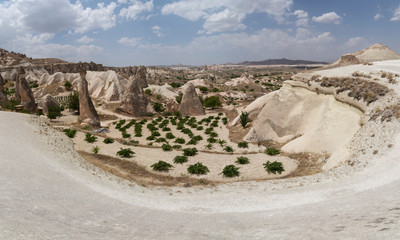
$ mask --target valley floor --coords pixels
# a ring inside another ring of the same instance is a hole
[[[400,156],[400,138],[395,139],[392,149],[362,169],[352,172],[342,168],[308,177],[260,182],[229,183],[210,188],[194,187],[189,188],[179,187],[170,188],[154,187],[145,187],[130,183],[98,169],[89,164],[74,151],[72,141],[63,134],[50,128],[38,118],[14,113],[0,112],[0,153],[0,239],[194,239],[375,239],[400,239],[400,164],[398,160]]]

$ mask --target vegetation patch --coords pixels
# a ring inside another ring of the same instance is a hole
[[[263,164],[267,172],[270,173],[277,174],[275,173],[281,174],[284,170],[283,164],[280,162],[275,161],[273,162],[267,161],[267,162]]]
[[[152,170],[159,171],[168,172],[173,166],[170,164],[164,161],[162,161],[160,160],[159,162],[155,163],[152,165],[150,166],[154,169]]]
[[[183,150],[184,156],[195,156],[198,152],[199,151],[195,148],[186,148],[184,149]]]
[[[236,158],[238,159],[234,162],[236,163],[239,164],[248,164],[250,162],[249,159],[249,158],[242,156]]]
[[[120,148],[120,150],[115,154],[118,156],[125,158],[130,158],[134,155],[132,154],[136,154],[129,148]]]
[[[229,165],[225,166],[222,172],[223,176],[226,177],[232,178],[233,177],[239,176],[240,172],[239,174],[239,168],[233,165]]]
[[[188,169],[187,169],[190,174],[203,175],[208,173],[209,171],[208,167],[199,162],[195,164],[189,166]]]
[[[97,139],[98,138],[90,133],[86,133],[85,137],[85,141],[89,142],[87,143],[92,143],[96,141]]]
[[[280,150],[275,148],[267,148],[265,151],[266,154],[272,156],[274,156],[280,154]]]
[[[70,138],[74,138],[76,134],[77,130],[73,129],[64,129],[63,131],[66,135],[67,136]]]
[[[173,163],[182,164],[188,161],[188,157],[186,156],[176,156],[173,161],[175,162]]]

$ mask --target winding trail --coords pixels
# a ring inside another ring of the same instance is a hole
[[[43,119],[15,113],[0,112],[0,239],[264,239],[400,239],[400,138],[397,138],[393,148],[387,153],[361,171],[335,178],[333,173],[324,175],[315,183],[302,186],[295,186],[301,179],[280,180],[265,182],[254,182],[231,184],[205,188],[184,188],[162,189],[154,187],[142,187],[122,181],[89,165],[72,150],[72,141],[60,133],[46,126]]]

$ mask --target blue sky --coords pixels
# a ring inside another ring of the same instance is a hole
[[[192,65],[215,64],[274,58],[283,58],[328,61],[333,61],[342,54],[362,49],[377,42],[387,45],[400,54],[400,1],[390,0],[250,0],[109,0],[105,1],[83,0],[10,0],[0,2],[0,47],[10,50],[23,53],[35,58],[54,57],[70,61],[92,61],[110,66],[188,64]]]

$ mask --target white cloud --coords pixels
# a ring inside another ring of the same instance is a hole
[[[156,36],[160,37],[164,36],[162,32],[162,30],[160,26],[156,25],[152,27],[152,31]]]
[[[350,38],[345,44],[345,45],[347,48],[358,49],[362,49],[370,45],[370,42],[366,39],[362,37],[352,37],[354,38]]]
[[[374,16],[374,20],[378,20],[384,17],[382,14],[378,13]]]
[[[74,6],[75,10],[79,13],[77,20],[78,26],[74,28],[76,33],[82,33],[86,32],[90,30],[98,29],[100,28],[104,30],[110,29],[116,25],[116,17],[114,11],[117,6],[116,2],[111,2],[109,5],[105,6],[104,3],[100,3],[96,6],[99,8],[94,9],[88,8],[84,8],[79,1]]]
[[[244,29],[247,27],[245,25],[241,23],[245,17],[246,16],[245,14],[233,12],[227,9],[223,11],[218,13],[213,14],[207,18],[203,26],[204,29],[207,29],[207,33],[210,34],[210,33],[219,32],[234,31]]]
[[[246,27],[242,22],[248,14],[256,12],[266,13],[274,18],[279,23],[283,23],[288,13],[288,11],[293,4],[293,0],[253,0],[250,2],[247,0],[182,0],[165,5],[161,11],[163,15],[172,14],[182,17],[191,21],[197,21],[204,18],[205,22],[203,25],[203,32],[211,33],[229,31],[235,31],[243,29]]]
[[[55,33],[67,30],[77,33],[83,33],[91,30],[98,29],[106,30],[116,25],[116,18],[114,11],[117,6],[116,2],[112,2],[107,6],[102,3],[98,4],[96,8],[83,7],[80,0],[73,4],[68,0],[54,0],[50,1],[46,0],[10,0],[0,4],[0,15],[2,19],[0,26],[2,30],[0,40],[6,38],[2,36],[7,35],[14,39],[18,36],[28,33],[34,34],[41,33]]]
[[[130,38],[124,37],[122,38],[117,42],[125,46],[132,47],[133,47],[137,46],[140,42],[141,38]]]
[[[292,14],[295,15],[297,17],[296,26],[301,27],[307,27],[308,25],[308,13],[306,11],[302,10],[297,10]]]
[[[400,6],[396,9],[395,10],[393,16],[390,20],[391,21],[399,21],[400,19]]]
[[[94,41],[94,39],[89,37],[85,35],[86,36],[83,36],[75,41],[79,42],[77,43],[82,43],[86,44]]]
[[[132,3],[129,7],[125,8],[122,8],[120,11],[119,16],[124,18],[127,20],[136,20],[139,14],[140,14],[145,11],[149,11],[153,10],[154,7],[153,0],[143,3],[141,1],[135,0],[131,0],[131,4]]]
[[[315,16],[312,17],[312,20],[319,23],[327,23],[340,24],[342,19],[343,18],[334,12],[329,12],[317,17]]]
[[[28,33],[23,36],[19,36],[12,42],[17,48],[18,44],[20,46],[30,46],[38,44],[42,44],[53,38],[54,38],[55,34],[53,33],[46,33],[34,35],[29,33]]]

